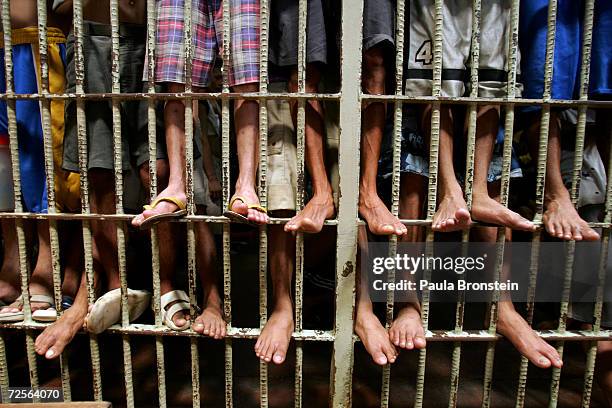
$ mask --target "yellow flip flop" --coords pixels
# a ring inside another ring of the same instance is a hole
[[[144,210],[151,210],[155,208],[159,203],[164,202],[168,202],[176,205],[179,208],[175,211],[170,213],[159,214],[146,218],[140,226],[140,229],[147,229],[156,224],[164,220],[172,219],[176,219],[185,216],[187,213],[186,207],[186,203],[179,199],[175,197],[158,197],[149,205],[143,206]]]
[[[239,223],[255,226],[259,226],[260,224],[250,220],[244,215],[231,210],[231,209],[236,201],[241,201],[247,205],[248,209],[254,209],[267,215],[267,209],[257,204],[249,204],[245,198],[241,196],[235,196],[230,202],[226,210],[223,215],[228,218],[232,221]]]

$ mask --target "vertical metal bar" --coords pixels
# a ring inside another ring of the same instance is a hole
[[[589,78],[593,23],[594,0],[587,0],[585,4],[585,10],[580,81],[579,100],[588,100]],[[572,205],[576,206],[578,201],[579,186],[583,161],[584,143],[586,130],[587,106],[579,106],[578,113],[574,157],[570,195]],[[568,246],[568,253],[566,257],[566,264],[561,305],[558,332],[565,332],[567,323],[571,285],[574,263],[575,241],[569,241]],[[557,407],[561,373],[560,368],[553,367],[552,374],[550,407]],[[564,342],[560,340],[557,344],[557,352],[562,358],[564,349]],[[588,378],[588,370],[585,374]]]
[[[518,1],[513,1],[511,8],[510,31],[508,35],[508,61],[507,65],[508,73],[506,99],[513,100],[516,94],[516,83],[518,64],[518,18],[519,6]],[[514,132],[514,106],[510,104],[506,108],[506,115],[504,127],[504,137],[500,199],[501,204],[507,207],[509,194],[513,136]],[[491,402],[492,380],[496,341],[490,341],[487,346],[485,361],[485,371],[483,385],[483,407],[489,407]],[[504,249],[506,228],[498,228],[495,271],[493,279],[499,280],[504,264]],[[494,335],[497,330],[498,306],[500,295],[499,291],[495,291],[489,312],[489,333]]]
[[[15,212],[23,212],[21,197],[21,178],[19,160],[17,125],[16,118],[16,100],[7,99],[7,111],[9,142],[13,180],[13,188]],[[21,281],[21,294],[23,301],[24,322],[32,322],[31,313],[29,286],[28,282],[30,273],[23,220],[15,219],[19,259],[19,265]],[[14,90],[12,52],[12,34],[10,14],[10,0],[3,0],[2,7],[2,24],[4,31],[4,37],[6,94],[11,96],[15,94]],[[35,389],[38,388],[38,376],[34,345],[34,333],[30,330],[26,330],[26,347],[31,387]]]
[[[85,102],[83,98],[85,78],[83,44],[83,27],[82,0],[73,0],[73,22],[74,50],[76,103],[76,118],[78,138],[78,148],[80,179],[81,213],[90,215],[89,196],[88,165],[88,147],[85,106]],[[93,259],[91,225],[89,220],[82,220],[82,226],[84,257],[84,266],[87,282],[88,300],[89,304],[93,304],[95,300]],[[94,399],[98,401],[103,401],[99,346],[96,334],[90,333],[89,339],[92,362],[92,376]]]
[[[430,155],[428,189],[427,216],[428,221],[432,219],[436,211],[437,195],[438,169],[440,127],[440,101],[432,103],[430,145]],[[441,96],[442,78],[442,47],[443,25],[442,0],[435,0],[434,9],[433,71],[432,96],[437,97]],[[420,408],[423,404],[427,348],[422,348],[419,353],[419,361],[417,371],[415,403],[415,407]],[[422,310],[421,315],[424,331],[427,332],[429,320],[430,294],[427,289],[422,292]],[[429,255],[431,251],[431,244],[434,240],[434,231],[429,226],[426,237],[426,251]],[[425,270],[424,279],[429,280],[431,276],[431,270]]]
[[[607,183],[607,188],[605,206],[605,216],[604,221],[608,226],[603,231],[601,251],[598,273],[596,299],[594,306],[594,322],[592,330],[596,334],[600,332],[601,326],[603,303],[603,294],[607,271],[608,266],[607,261],[609,253],[610,239],[610,230],[609,226],[612,221],[612,178],[608,176]],[[581,406],[583,408],[589,408],[590,402],[594,378],[595,365],[597,357],[598,341],[591,341],[589,345],[585,367],[583,396]],[[591,21],[592,15],[592,2],[586,2],[585,23],[587,18]],[[612,161],[612,155],[609,155],[610,159],[608,165],[609,169]],[[610,154],[612,152],[612,143],[609,147]]]
[[[9,390],[9,373],[6,355],[6,347],[4,337],[4,333],[0,333],[0,397],[3,402],[8,401],[9,397],[8,388]]]
[[[296,210],[301,211],[304,206],[304,184],[305,176],[304,172],[305,132],[306,120],[305,105],[306,101],[299,98],[297,113],[297,185]],[[304,94],[306,90],[307,37],[307,0],[299,0],[298,23],[298,93]],[[299,333],[303,328],[303,318],[302,314],[303,304],[303,281],[304,247],[303,233],[299,232],[296,237],[295,284],[295,331]],[[294,390],[294,407],[302,408],[303,372],[303,341],[296,341],[296,356]]]
[[[396,101],[394,105],[393,155],[392,183],[391,198],[392,196],[391,209],[391,213],[395,216],[399,216],[400,178],[401,141],[402,133],[403,105],[401,101]],[[400,96],[403,92],[404,45],[405,23],[405,0],[399,0],[396,4],[396,32],[395,81],[395,95]],[[388,364],[383,367],[382,377],[381,408],[389,407],[391,375],[391,366]],[[394,318],[394,291],[388,291],[386,302],[386,322],[385,326],[388,331],[391,326]],[[393,259],[397,253],[398,238],[395,234],[389,237],[389,249],[388,256]],[[395,270],[388,270],[388,275],[387,280],[391,282],[395,281]]]
[[[43,136],[47,191],[48,213],[52,214],[56,212],[55,197],[55,166],[53,156],[53,144],[51,128],[51,100],[43,97],[39,102],[41,109],[41,121]],[[38,32],[39,42],[38,47],[40,62],[40,88],[39,93],[45,96],[49,94],[49,76],[47,30],[47,3],[43,0],[37,0],[38,22]],[[60,306],[62,299],[61,287],[59,238],[58,236],[57,223],[56,219],[48,219],[53,287],[56,309],[61,314]],[[64,401],[71,401],[70,377],[67,357],[63,352],[60,356],[60,366]]]
[[[193,5],[192,0],[185,0],[184,9],[184,38],[185,60],[185,92],[188,96],[184,99],[185,107],[185,124],[186,178],[187,211],[189,215],[195,214],[194,193],[193,189],[194,183],[193,142],[193,99],[189,96],[192,92],[192,67],[193,63],[192,16]],[[190,221],[187,225],[187,265],[189,289],[189,295],[191,307],[190,314],[195,317],[197,304],[196,287],[197,274],[196,269],[195,244],[195,226]],[[200,385],[198,337],[190,337],[192,383],[192,398],[194,407],[200,407]]]
[[[154,200],[157,195],[157,130],[156,107],[158,103],[153,97],[155,93],[155,54],[156,40],[155,36],[156,30],[156,0],[147,0],[147,81],[148,87],[147,91],[149,95],[147,112],[149,160],[149,177],[150,199]],[[157,226],[153,226],[151,233],[152,275],[153,296],[152,305],[156,326],[160,328],[163,324],[161,314],[161,304],[159,239]],[[156,336],[155,339],[158,386],[158,401],[160,407],[166,408],[166,391],[164,345],[162,336]]]
[[[230,100],[222,97],[221,104],[221,129],[222,135],[221,139],[222,157],[222,201],[224,206],[229,205],[230,193]],[[223,279],[224,297],[223,301],[224,315],[229,328],[232,324],[231,283],[231,250],[230,223],[223,223]],[[222,76],[222,93],[226,96],[229,92],[229,77],[231,37],[230,16],[230,0],[222,0],[223,34],[222,59],[223,63]],[[233,408],[233,350],[231,338],[226,337],[225,342],[225,408]]]
[[[114,166],[115,193],[116,213],[123,214],[123,179],[121,117],[121,101],[114,97],[112,101],[113,132]],[[129,316],[126,259],[126,246],[127,226],[125,221],[120,221],[117,225],[117,252],[121,292],[121,327],[129,327]],[[112,93],[115,95],[121,93],[120,82],[120,55],[119,32],[119,19],[118,0],[110,0],[111,42],[112,42],[111,63]],[[126,396],[127,407],[134,407],[134,399],[133,378],[130,343],[128,334],[122,334],[122,339]]]
[[[267,208],[267,169],[268,129],[268,122],[267,105],[265,99],[259,100],[259,130],[260,134],[259,147],[259,198],[261,206]],[[268,80],[268,39],[269,17],[269,3],[265,0],[260,0],[260,66],[259,89],[260,94],[267,94]],[[267,321],[267,306],[268,300],[267,283],[267,252],[268,248],[267,235],[267,229],[265,225],[260,227],[259,234],[260,239],[259,248],[259,279],[260,301],[259,309],[260,317],[260,327],[262,330]],[[261,398],[260,405],[265,408],[268,406],[268,364],[264,361],[260,359],[260,390]]]
[[[477,105],[473,103],[469,105],[465,181],[465,188],[466,204],[469,212],[472,207],[475,151],[477,119]],[[480,52],[480,34],[481,0],[474,0],[472,7],[471,44],[471,57],[470,82],[471,86],[470,97],[474,98],[478,97],[478,92],[479,82],[478,75]],[[457,406],[462,344],[461,342],[454,342],[453,346],[452,361],[450,376],[449,408]],[[461,290],[458,294],[458,300],[456,305],[455,326],[454,333],[459,333],[463,331],[463,327],[465,304],[465,292]],[[463,256],[467,255],[467,245],[464,244],[469,242],[470,230],[467,229],[462,232],[462,241],[464,245],[462,248]]]
[[[356,223],[358,195],[358,174],[355,170],[359,166],[361,110],[360,92],[361,76],[361,62],[363,1],[356,2],[342,1],[341,44],[341,62],[340,130],[339,163],[340,189],[337,233],[336,262],[336,281],[334,341],[331,374],[330,402],[333,407],[347,407],[351,405],[352,373],[354,355],[353,351],[353,324],[355,293],[356,261],[358,227]]]

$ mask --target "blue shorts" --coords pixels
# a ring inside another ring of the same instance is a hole
[[[48,210],[43,134],[39,101],[32,99],[21,99],[16,101],[16,118],[21,180],[21,188],[24,211],[42,213]],[[37,27],[29,27],[13,30],[12,56],[14,81],[14,93],[19,94],[34,94],[39,93],[39,79],[37,69],[40,65],[40,59],[37,49]],[[48,35],[49,45],[50,83],[51,91],[58,91],[63,92],[63,88],[54,86],[63,81],[63,70],[60,74],[53,68],[57,65],[65,65],[65,40],[61,30],[54,28],[49,28]],[[3,99],[0,103],[0,135],[8,135],[7,104]],[[60,120],[61,124],[58,129],[62,134],[53,134],[54,142],[63,138],[63,102],[56,111],[52,106],[53,116],[51,121]],[[0,93],[6,92],[5,72],[4,64],[0,64]],[[4,49],[2,44],[0,51],[0,59],[4,61]],[[60,180],[56,176],[56,185]]]
[[[558,0],[552,86],[551,90],[553,99],[577,99],[579,91],[584,15],[584,2],[579,0]],[[520,15],[520,46],[522,62],[521,73],[524,88],[523,97],[533,99],[542,98],[544,87],[544,68],[545,64],[548,4],[549,0],[530,0],[521,2]],[[612,52],[612,0],[597,0],[595,4],[594,24],[590,76],[589,97],[595,99],[609,99],[612,94],[611,78],[612,74],[610,60]],[[538,110],[539,106],[527,107],[526,110]]]

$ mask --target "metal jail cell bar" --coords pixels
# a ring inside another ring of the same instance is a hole
[[[82,23],[81,0],[74,0],[74,29],[76,41],[77,93],[72,95],[49,95],[46,59],[46,3],[38,0],[42,93],[33,95],[15,95],[12,89],[12,69],[9,0],[2,0],[7,90],[1,97],[7,100],[14,181],[15,213],[0,213],[0,218],[16,218],[25,318],[24,323],[4,324],[0,327],[24,330],[32,387],[38,383],[33,345],[34,331],[46,327],[32,321],[27,291],[29,271],[27,265],[23,218],[48,219],[52,243],[54,291],[56,301],[61,298],[56,222],[60,218],[83,220],[84,251],[90,301],[94,301],[90,219],[116,222],[123,311],[121,323],[108,331],[122,335],[127,405],[134,406],[131,363],[130,334],[156,335],[160,406],[166,406],[162,335],[190,336],[194,406],[200,404],[198,338],[192,331],[177,333],[162,327],[159,303],[159,248],[155,228],[152,237],[155,325],[130,325],[127,310],[127,291],[125,255],[126,223],[132,216],[122,214],[121,128],[120,101],[129,98],[149,100],[149,142],[151,185],[151,199],[156,195],[155,100],[180,98],[186,102],[185,121],[187,144],[186,174],[189,215],[187,221],[189,293],[192,304],[196,302],[195,222],[223,222],[224,307],[230,328],[226,342],[226,406],[232,406],[232,339],[257,337],[265,323],[267,314],[267,232],[265,226],[260,228],[259,261],[260,293],[260,329],[231,328],[231,309],[230,226],[223,217],[196,216],[193,194],[192,100],[220,97],[222,101],[223,139],[223,202],[229,202],[229,149],[230,99],[249,98],[260,101],[260,161],[259,190],[263,207],[266,202],[267,113],[265,101],[276,98],[296,99],[298,103],[298,174],[304,175],[305,102],[309,99],[340,100],[342,141],[340,148],[341,198],[338,218],[325,223],[338,226],[336,324],[333,331],[302,330],[303,238],[298,234],[296,249],[296,338],[295,406],[302,406],[302,341],[334,341],[332,402],[337,406],[349,406],[353,351],[352,319],[357,227],[356,209],[358,175],[353,170],[359,163],[359,144],[361,101],[394,102],[393,214],[398,214],[401,107],[406,102],[433,103],[429,195],[427,220],[404,220],[405,224],[428,226],[435,211],[441,105],[445,103],[470,103],[467,168],[473,168],[476,107],[488,103],[505,105],[507,110],[502,177],[502,203],[507,206],[514,105],[543,104],[540,146],[540,164],[545,160],[551,106],[576,106],[579,110],[576,153],[583,151],[587,107],[609,107],[610,103],[587,101],[588,70],[593,14],[593,0],[585,2],[585,36],[579,101],[551,101],[550,96],[556,13],[556,1],[550,3],[545,96],[540,100],[514,100],[517,62],[518,0],[513,1],[508,92],[507,99],[477,97],[478,19],[473,19],[474,64],[471,71],[472,93],[468,98],[441,98],[442,0],[436,1],[433,97],[414,98],[402,95],[404,1],[398,0],[398,17],[395,96],[360,95],[361,29],[354,22],[360,20],[362,9],[345,0],[343,6],[343,42],[342,90],[340,94],[309,94],[305,92],[306,64],[306,0],[299,0],[298,94],[267,94],[267,45],[268,7],[263,1],[261,15],[262,33],[260,91],[251,95],[230,94],[225,69],[223,93],[195,94],[191,92],[191,0],[186,1],[185,41],[186,45],[186,84],[184,94],[155,94],[153,73],[154,61],[154,14],[148,14],[147,42],[149,46],[149,88],[147,94],[119,94],[119,28],[117,0],[110,1],[112,36],[112,94],[95,96],[83,94]],[[50,214],[30,214],[22,212],[14,101],[34,97],[42,102],[43,129],[45,133],[45,159],[48,185],[53,185],[52,161],[49,146],[49,102],[54,99],[76,99],[81,175],[82,215],[54,214],[54,191],[49,189]],[[116,215],[90,214],[88,200],[87,153],[84,101],[97,98],[112,100],[115,157]],[[453,331],[427,331],[428,340],[454,341],[450,407],[456,404],[461,341],[485,341],[490,342],[486,365],[484,406],[489,406],[495,341],[495,312],[488,333],[462,330],[463,301],[457,305],[456,325]],[[545,338],[560,341],[560,352],[564,341],[591,341],[585,374],[584,405],[588,407],[594,369],[596,340],[610,338],[611,332],[600,330],[602,296],[600,292],[595,311],[596,323],[592,331],[568,331],[565,327],[567,301],[561,304],[562,319],[558,330],[538,333]],[[95,399],[102,400],[98,345],[96,336],[90,335]],[[422,350],[419,360],[416,405],[423,405],[426,351]],[[608,244],[612,207],[612,183],[608,182],[605,221],[591,225],[605,227],[604,245]],[[229,0],[224,0],[224,68],[229,65]],[[9,383],[4,339],[0,343],[0,385],[5,391]],[[538,217],[543,213],[545,166],[538,166]],[[576,154],[572,182],[572,201],[576,204],[582,154]],[[261,406],[268,403],[267,365],[260,363]],[[522,358],[517,405],[522,407],[526,381],[527,360]],[[389,404],[390,370],[385,368],[383,373],[382,406]],[[70,397],[69,368],[62,359],[61,372],[64,395]],[[560,370],[556,370],[551,385],[551,407],[558,399]],[[472,194],[471,178],[467,176],[466,193],[469,207]],[[303,184],[298,184],[298,210],[303,207]],[[387,303],[387,325],[393,318],[391,295]],[[429,302],[424,301],[423,320],[427,329]],[[600,280],[604,281],[605,259],[602,253]],[[474,0],[474,16],[479,15],[480,1]],[[393,237],[390,255],[396,251],[397,240]],[[154,0],[147,0],[149,11],[154,10]],[[433,242],[433,231],[428,228],[428,241]],[[272,223],[284,223],[287,219],[275,218]],[[503,242],[503,228],[499,228],[499,240]],[[539,231],[533,239],[539,243]],[[572,272],[567,269],[566,280]]]

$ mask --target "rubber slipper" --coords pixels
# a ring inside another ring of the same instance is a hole
[[[235,196],[230,202],[226,210],[223,215],[228,218],[232,221],[238,223],[254,226],[258,226],[262,224],[249,220],[247,216],[231,210],[235,202],[239,200],[246,204],[249,209],[254,209],[267,215],[267,209],[257,204],[249,204],[244,197],[240,196]]]
[[[108,292],[96,300],[86,320],[86,329],[90,332],[98,334],[104,331],[121,320],[121,291],[119,287]],[[130,322],[137,319],[146,309],[149,303],[151,295],[148,291],[128,289],[128,297],[129,319]]]
[[[8,312],[0,313],[0,322],[7,323],[20,322],[24,320],[24,314],[22,310],[15,312]],[[15,301],[16,305],[15,307],[19,308],[23,308],[23,297],[20,295]],[[10,304],[3,307],[4,308],[11,306]]]
[[[54,302],[53,297],[48,295],[38,294],[34,294],[30,296],[30,303],[45,303],[49,304],[49,307],[45,309],[41,309],[33,311],[32,316],[33,320],[40,321],[54,321],[56,317],[56,312],[54,308]],[[23,309],[19,311],[15,312],[0,313],[0,322],[20,322],[24,320],[24,314]],[[39,320],[37,316],[41,315],[45,315],[46,311],[50,309],[53,311],[47,313],[47,319],[51,318],[49,317],[53,312],[53,320]],[[16,300],[18,308],[23,308],[23,297],[21,296]]]
[[[150,205],[145,205],[143,210],[153,210],[159,203],[164,202],[168,202],[176,205],[179,208],[175,211],[170,213],[166,213],[154,215],[145,219],[142,223],[139,228],[142,229],[147,229],[160,222],[165,220],[181,218],[187,214],[186,203],[179,199],[175,197],[159,197],[154,200]]]
[[[182,331],[188,329],[191,321],[187,320],[185,325],[177,326],[172,319],[176,313],[183,311],[190,312],[190,303],[189,298],[185,292],[181,290],[173,290],[161,296],[160,300],[162,313],[163,323],[168,327],[176,331]],[[168,307],[171,303],[173,305]]]

